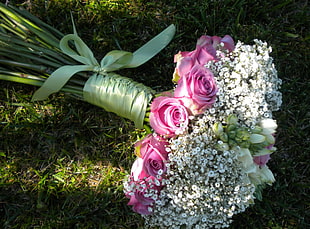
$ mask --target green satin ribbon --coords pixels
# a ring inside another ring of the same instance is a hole
[[[76,73],[83,71],[89,71],[103,73],[115,71],[124,68],[132,68],[137,67],[146,62],[158,53],[170,42],[174,35],[175,31],[175,25],[170,25],[170,26],[133,53],[119,50],[113,50],[106,54],[99,64],[95,58],[92,52],[77,34],[75,27],[73,26],[74,30],[74,34],[70,34],[63,37],[60,42],[61,51],[84,65],[62,66],[53,72],[39,89],[33,95],[32,101],[44,100],[51,94],[59,91],[69,80]],[[74,44],[77,51],[73,50],[69,45],[70,40],[74,41]]]
[[[112,72],[113,73],[99,74],[93,74],[87,81],[84,87],[83,92],[84,99],[88,102],[97,106],[103,108],[107,111],[113,112],[120,116],[127,118],[134,121],[136,128],[142,129],[146,111],[147,106],[150,102],[155,92],[150,88],[140,83],[138,83],[129,78],[121,76]]]

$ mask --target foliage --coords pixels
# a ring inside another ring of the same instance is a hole
[[[158,91],[172,88],[171,78],[174,66],[172,56],[180,50],[193,50],[197,38],[203,34],[222,36],[229,33],[234,39],[250,43],[255,38],[267,41],[273,48],[273,54],[280,77],[283,81],[283,105],[281,110],[275,114],[278,124],[277,145],[278,151],[271,157],[270,166],[276,175],[276,183],[264,190],[262,199],[244,213],[236,216],[233,228],[266,228],[306,228],[310,226],[309,217],[309,166],[307,162],[310,150],[309,125],[310,117],[309,106],[310,102],[309,62],[309,7],[306,0],[260,0],[256,1],[242,0],[233,1],[227,0],[199,0],[195,1],[177,0],[172,1],[164,0],[153,1],[139,0],[73,0],[45,1],[37,0],[23,1],[9,1],[15,5],[22,5],[39,18],[65,34],[72,32],[70,12],[73,14],[79,34],[91,48],[99,60],[109,51],[115,49],[134,51],[173,22],[177,27],[176,36],[170,45],[149,62],[136,69],[122,70],[121,74],[132,78]],[[132,212],[123,196],[122,181],[134,159],[132,144],[146,133],[135,129],[132,123],[103,110],[60,93],[52,96],[47,101],[33,103],[29,102],[36,87],[0,81],[0,227],[5,228],[138,228],[143,226],[141,218]]]

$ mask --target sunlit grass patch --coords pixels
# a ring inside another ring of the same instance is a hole
[[[39,170],[28,168],[24,171],[20,171],[18,177],[14,176],[1,181],[2,184],[7,183],[1,188],[7,191],[6,201],[2,203],[2,208],[7,214],[7,216],[12,216],[12,212],[20,216],[12,219],[6,217],[5,225],[14,227],[16,224],[32,226],[39,224],[50,227],[68,228],[72,225],[78,225],[81,220],[84,227],[98,227],[95,225],[105,225],[107,227],[113,223],[118,224],[117,220],[113,216],[125,217],[124,212],[116,209],[123,209],[122,181],[125,172],[122,169],[113,167],[110,165],[103,166],[100,162],[95,165],[88,161],[77,162],[68,161],[64,163],[67,159],[64,158],[57,160],[54,166],[46,167]],[[27,214],[23,214],[31,209],[34,214],[36,211],[36,217],[31,220]],[[16,173],[14,165],[9,166],[12,173]],[[82,221],[89,219],[89,222]],[[7,175],[10,172],[6,171]],[[23,203],[23,200],[28,202]],[[95,213],[95,215],[90,214]]]

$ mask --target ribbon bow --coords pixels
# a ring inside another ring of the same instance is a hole
[[[51,94],[59,91],[69,80],[73,75],[81,71],[104,72],[110,72],[125,68],[133,68],[141,65],[153,57],[163,49],[171,40],[175,32],[175,26],[171,25],[133,53],[119,50],[115,50],[108,52],[99,64],[95,58],[92,52],[77,34],[74,24],[73,23],[74,34],[70,34],[63,37],[60,42],[60,48],[62,52],[84,65],[66,65],[61,67],[56,70],[48,77],[44,83],[33,95],[32,101],[44,100]],[[74,44],[77,51],[73,50],[69,45],[70,40],[74,41]]]

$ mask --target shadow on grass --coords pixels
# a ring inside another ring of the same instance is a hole
[[[92,228],[138,228],[142,226],[142,222],[140,218],[130,210],[126,203],[122,194],[122,190],[119,190],[115,187],[105,188],[96,190],[88,188],[83,188],[79,190],[67,190],[67,192],[57,192],[57,196],[54,194],[48,194],[45,189],[29,191],[25,191],[17,184],[7,184],[2,187],[0,206],[1,222],[2,228]]]
[[[22,86],[16,85],[15,90],[9,91],[2,90],[1,98],[8,96],[8,102],[3,103],[4,108],[7,112],[3,111],[0,148],[0,222],[1,228],[136,228],[141,225],[141,219],[131,211],[127,204],[128,200],[124,196],[122,182],[134,158],[132,144],[142,132],[137,131],[130,122],[93,106],[71,98],[61,99],[56,101],[52,100],[35,105],[28,102],[31,96],[19,91]]]

